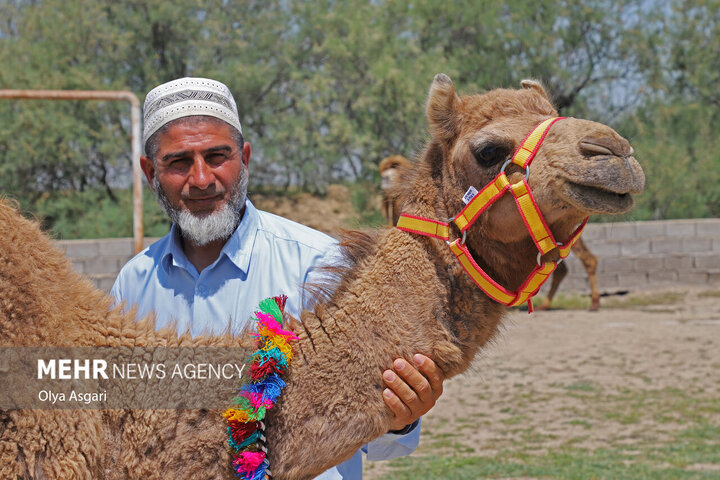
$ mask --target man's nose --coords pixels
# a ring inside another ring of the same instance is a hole
[[[189,177],[189,185],[203,190],[214,184],[215,180],[215,176],[202,155],[196,155],[194,158],[192,170]]]

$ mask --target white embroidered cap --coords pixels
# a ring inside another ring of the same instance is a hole
[[[203,78],[185,77],[162,84],[154,88],[147,94],[144,104],[144,116],[143,145],[147,142],[148,138],[164,125],[173,120],[188,116],[205,115],[215,117],[222,120],[238,129],[242,133],[237,107],[231,92],[227,86],[220,82],[210,79]]]

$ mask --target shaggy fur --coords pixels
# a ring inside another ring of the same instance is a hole
[[[282,398],[267,420],[271,468],[275,479],[309,479],[350,457],[361,445],[387,432],[393,416],[382,400],[382,373],[396,357],[410,358],[416,352],[429,355],[449,378],[466,370],[477,350],[495,335],[505,308],[486,297],[469,279],[442,241],[390,229],[370,234],[353,234],[345,238],[346,264],[335,269],[340,281],[333,294],[302,314],[294,360]],[[0,411],[0,478],[233,478],[225,445],[224,422],[218,412],[196,411],[157,412],[153,411]],[[239,341],[230,337],[177,338],[170,328],[155,333],[152,320],[133,323],[132,316],[109,310],[109,299],[71,271],[70,265],[37,228],[7,205],[0,204],[0,345],[229,345]],[[520,91],[500,90],[481,95],[458,98],[449,77],[438,75],[433,83],[428,102],[429,128],[432,138],[419,163],[405,176],[402,208],[408,213],[446,220],[462,208],[461,197],[470,184],[480,188],[498,173],[500,164],[484,165],[473,156],[479,144],[517,145],[534,125],[555,113],[542,87],[531,81]],[[532,166],[531,186],[556,238],[563,241],[587,214],[626,211],[633,202],[629,194],[641,191],[645,180],[626,140],[604,125],[572,119],[554,125]],[[534,266],[536,252],[512,200],[505,198],[491,207],[469,231],[468,245],[480,265],[503,285],[514,290]],[[598,159],[582,149],[588,138],[613,152]],[[511,182],[523,173],[511,174]]]

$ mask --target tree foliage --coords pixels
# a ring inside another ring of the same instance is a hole
[[[294,185],[319,193],[336,181],[373,181],[379,160],[390,154],[414,155],[425,140],[424,98],[433,75],[441,71],[452,76],[461,92],[476,92],[500,86],[516,87],[522,78],[539,78],[549,89],[562,114],[582,116],[612,124],[632,139],[639,159],[648,172],[648,189],[634,218],[718,215],[717,196],[701,179],[717,177],[717,156],[712,155],[718,123],[720,55],[719,0],[619,1],[602,0],[517,2],[413,0],[409,1],[320,0],[312,2],[289,0],[175,0],[169,3],[146,0],[4,0],[0,5],[0,88],[129,89],[141,96],[158,83],[186,75],[207,76],[226,82],[236,96],[246,139],[254,146],[250,180],[255,184]],[[96,190],[115,203],[122,201],[114,189],[127,185],[130,163],[128,106],[111,102],[4,101],[0,102],[0,191],[38,208],[68,191]],[[672,199],[670,186],[680,170],[699,193],[684,200]]]

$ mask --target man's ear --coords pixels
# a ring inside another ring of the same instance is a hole
[[[245,166],[246,170],[247,168],[248,170],[251,153],[251,146],[249,142],[245,141],[243,144],[242,152],[241,153],[241,157],[242,161]]]
[[[153,182],[155,175],[155,167],[153,161],[149,159],[145,156],[141,156],[140,161],[141,169],[142,169],[149,184],[152,191],[154,191]]]

